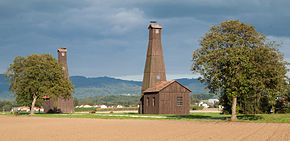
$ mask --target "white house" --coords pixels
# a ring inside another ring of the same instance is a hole
[[[93,106],[88,105],[84,105],[83,108],[91,108]]]
[[[42,107],[34,107],[34,111],[37,111],[44,112],[44,108]]]
[[[100,108],[107,108],[107,106],[105,105],[101,105]]]
[[[123,106],[121,105],[117,105],[117,108],[123,108]]]
[[[208,104],[213,105],[217,103],[218,102],[220,101],[217,99],[208,99]]]
[[[30,112],[30,107],[20,106],[22,107],[13,107],[11,111],[13,112],[18,111],[23,111]],[[44,111],[43,107],[34,107],[34,111],[37,111],[44,112]]]
[[[18,111],[23,111],[30,112],[30,107],[20,107],[19,106]]]
[[[208,104],[201,101],[198,105],[199,106],[203,106],[205,108],[209,108]]]

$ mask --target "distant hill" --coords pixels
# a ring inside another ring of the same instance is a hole
[[[89,78],[81,76],[71,76],[70,79],[75,87],[76,92],[72,95],[77,98],[85,98],[97,96],[116,95],[140,95],[141,87],[142,86],[142,82],[136,81],[131,81],[118,79],[107,77],[103,77]],[[189,79],[183,78],[185,79],[178,79],[176,80],[190,89],[192,90],[192,94],[204,94],[209,93],[205,90],[204,89],[204,85],[203,85],[196,79]],[[8,91],[9,87],[9,84],[7,80],[5,80],[4,74],[0,74],[0,99],[8,99],[10,100],[15,98],[10,97],[13,95]]]
[[[112,78],[108,77],[104,77],[88,78],[81,76],[71,76],[70,79],[74,85],[76,90],[73,96],[77,98],[84,98],[98,96],[112,95],[133,94],[139,94],[141,90],[141,87],[142,83],[137,81],[130,81]]]
[[[208,94],[208,90],[205,89],[205,85],[201,83],[200,83],[198,79],[191,79],[184,78],[180,79],[176,79],[177,81],[188,88],[192,91],[191,94]]]

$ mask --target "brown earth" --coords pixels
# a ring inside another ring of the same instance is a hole
[[[142,140],[151,141],[156,140],[160,141],[165,140],[182,141],[191,140],[189,141],[197,140],[202,141],[206,140],[233,141],[248,141],[246,140],[263,141],[269,140],[278,141],[290,141],[290,124],[285,123],[281,124],[277,123],[260,123],[238,122],[204,122],[192,121],[170,120],[156,120],[112,119],[98,119],[76,118],[51,118],[29,117],[18,117],[0,116],[0,141],[90,141],[115,140],[138,141]]]

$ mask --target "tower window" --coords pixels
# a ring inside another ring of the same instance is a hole
[[[159,33],[159,29],[155,29],[155,33],[158,34]]]
[[[63,55],[61,56],[65,56],[65,53],[64,52],[60,53]]]
[[[160,77],[159,74],[158,76],[157,74],[156,79],[158,79],[159,81]]]
[[[182,96],[178,96],[177,99],[177,106],[183,106],[183,97]]]
[[[153,97],[153,102],[152,103],[154,108],[155,104],[155,97]]]

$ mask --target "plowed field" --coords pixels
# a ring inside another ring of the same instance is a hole
[[[264,141],[268,140],[277,141],[281,140],[286,141],[290,141],[290,124],[284,123],[261,123],[239,122],[205,122],[193,121],[171,120],[164,120],[118,119],[99,119],[77,118],[53,118],[31,117],[22,117],[0,116],[0,141],[78,141],[93,141],[114,140],[137,141],[143,140],[149,141],[156,140],[160,141],[164,140],[181,141],[191,141],[195,140],[202,141],[210,140],[229,141],[248,141]]]

